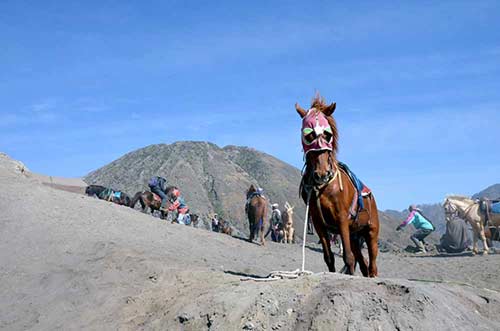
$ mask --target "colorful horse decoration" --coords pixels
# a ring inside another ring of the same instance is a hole
[[[295,104],[296,110],[302,119],[302,129],[301,133],[306,162],[300,189],[302,198],[306,204],[310,206],[310,213],[313,223],[322,245],[325,262],[330,272],[335,272],[334,255],[331,248],[329,232],[340,235],[344,249],[343,258],[345,265],[343,269],[347,274],[354,274],[356,263],[359,263],[363,276],[375,277],[378,273],[376,261],[378,252],[379,219],[374,195],[368,192],[363,195],[359,187],[359,183],[354,183],[345,168],[339,164],[336,158],[336,154],[338,147],[338,133],[336,123],[332,115],[336,107],[335,103],[328,105],[318,93],[307,111]],[[361,253],[361,239],[365,240],[368,246],[369,264]]]

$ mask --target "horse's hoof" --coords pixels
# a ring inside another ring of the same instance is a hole
[[[483,255],[488,255],[489,253],[489,251],[488,250],[484,250],[483,253]]]

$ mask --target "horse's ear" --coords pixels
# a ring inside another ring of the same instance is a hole
[[[323,113],[328,116],[331,116],[334,112],[336,108],[336,104],[335,102],[325,108],[324,109]]]
[[[297,102],[295,105],[295,108],[298,113],[301,117],[302,118],[306,117],[307,111],[302,108]]]

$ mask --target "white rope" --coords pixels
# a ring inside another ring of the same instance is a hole
[[[308,199],[306,207],[305,216],[304,228],[303,235],[302,255],[302,264],[301,271],[304,272],[305,272],[305,247],[307,236],[308,215],[309,213],[309,202],[310,194],[308,194]]]
[[[244,277],[239,279],[242,281],[246,281],[250,280],[260,282],[265,282],[278,280],[283,279],[296,279],[301,276],[307,275],[311,275],[314,273],[305,270],[305,246],[307,233],[307,229],[309,209],[309,205],[310,193],[309,193],[306,207],[304,227],[303,237],[302,254],[302,265],[301,269],[297,269],[294,271],[273,271],[267,276],[262,278],[256,277]]]

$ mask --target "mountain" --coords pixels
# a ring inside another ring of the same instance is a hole
[[[472,196],[474,199],[479,198],[497,199],[500,198],[500,184],[494,184],[483,190],[477,193]]]
[[[300,220],[304,218],[305,206],[299,198],[298,190],[301,176],[298,169],[269,155],[247,147],[228,146],[221,148],[212,143],[187,141],[170,144],[151,145],[129,153],[84,177],[85,181],[90,184],[99,184],[121,190],[132,195],[136,192],[148,189],[147,182],[152,175],[164,176],[170,185],[175,185],[179,187],[192,212],[200,215],[207,220],[215,213],[227,220],[239,230],[248,233],[248,225],[244,211],[247,190],[251,184],[262,187],[270,203],[277,203],[282,207],[286,200],[295,207],[294,217],[297,234],[300,238],[303,228]]]

